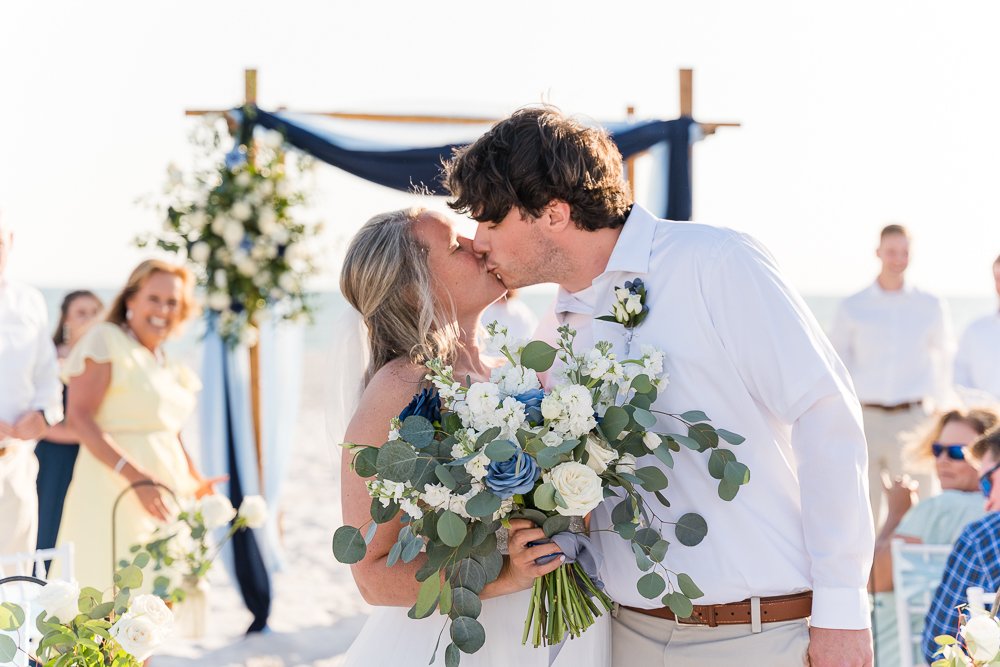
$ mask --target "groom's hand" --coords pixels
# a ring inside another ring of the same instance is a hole
[[[873,661],[872,636],[870,630],[841,630],[811,627],[810,632],[810,643],[808,653],[810,667],[872,667]]]
[[[508,547],[507,576],[514,591],[531,588],[535,579],[557,569],[564,561],[563,557],[557,557],[542,565],[536,564],[536,559],[561,553],[558,545],[550,542],[529,547],[529,543],[547,541],[544,532],[531,521],[524,519],[512,519],[510,523]]]

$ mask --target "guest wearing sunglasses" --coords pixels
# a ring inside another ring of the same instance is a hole
[[[916,484],[905,477],[883,480],[887,504],[887,519],[877,539],[870,586],[875,602],[873,622],[876,664],[895,667],[900,664],[897,625],[892,577],[891,541],[898,538],[910,543],[939,544],[953,544],[966,524],[982,517],[985,513],[979,487],[979,469],[971,457],[969,447],[977,439],[1000,423],[1000,415],[990,410],[976,409],[967,411],[953,410],[935,417],[923,436],[910,445],[905,456],[911,469],[922,472],[933,468],[942,492],[917,503]]]
[[[1000,428],[995,428],[975,441],[969,450],[973,459],[978,461],[980,471],[979,484],[989,512],[983,517],[967,525],[955,543],[940,584],[936,592],[926,619],[923,636],[924,656],[931,663],[938,648],[934,640],[935,636],[953,633],[958,624],[957,607],[967,603],[967,591],[969,587],[979,587],[994,593],[1000,586],[1000,511],[1000,470]]]

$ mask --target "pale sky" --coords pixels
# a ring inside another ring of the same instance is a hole
[[[243,67],[259,68],[259,104],[271,108],[503,115],[519,106],[543,100],[596,119],[621,119],[631,103],[642,117],[674,117],[678,111],[677,68],[694,67],[696,119],[741,121],[742,129],[721,131],[695,147],[695,219],[748,231],[767,243],[798,289],[809,294],[843,294],[869,283],[876,269],[873,251],[879,228],[890,221],[909,225],[915,238],[911,276],[915,283],[943,294],[989,296],[992,292],[991,263],[1000,251],[1000,89],[996,84],[1000,45],[995,34],[1000,8],[995,2],[894,0],[805,3],[797,0],[610,2],[536,0],[350,3],[229,1],[55,2],[43,1],[0,4],[0,215],[17,230],[10,275],[32,284],[70,288],[119,285],[144,252],[129,247],[133,236],[160,225],[154,213],[134,205],[137,198],[160,188],[168,162],[187,162],[188,107],[233,107],[242,101]],[[413,202],[409,197],[322,167],[315,214],[327,223],[324,287],[333,284],[343,241],[371,214]]]

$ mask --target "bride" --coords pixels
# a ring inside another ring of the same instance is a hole
[[[473,382],[488,379],[492,362],[477,349],[476,333],[483,310],[506,292],[473,249],[471,239],[458,236],[448,217],[419,208],[381,214],[368,221],[350,243],[341,275],[341,291],[364,323],[367,367],[353,394],[362,393],[341,441],[377,446],[387,441],[389,424],[424,386],[424,362],[438,356],[454,367],[456,377],[471,377]],[[378,665],[443,665],[448,638],[447,620],[438,613],[417,621],[406,616],[416,599],[419,585],[414,576],[426,557],[388,567],[385,560],[397,536],[398,520],[380,524],[363,560],[352,566],[352,573],[363,598],[376,608],[348,652],[344,664],[350,667]],[[553,543],[527,547],[528,542],[544,538],[542,531],[526,520],[513,520],[505,566],[497,580],[483,588],[480,622],[486,630],[487,642],[477,653],[461,656],[462,667],[489,666],[547,667],[555,650],[521,645],[521,639],[532,580],[559,567],[560,559],[538,566],[534,559],[559,551]],[[579,639],[567,641],[552,664],[600,666],[610,664],[609,624],[605,615]],[[368,522],[371,502],[363,480],[350,468],[351,454],[345,449],[342,458],[342,500],[344,524],[358,526]],[[444,632],[433,663],[429,663],[443,627]],[[351,373],[341,366],[341,387]]]

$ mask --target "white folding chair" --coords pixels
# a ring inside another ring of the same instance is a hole
[[[900,664],[905,667],[926,665],[922,657],[922,637],[925,618],[935,592],[940,583],[947,561],[952,549],[951,545],[910,544],[896,538],[891,544],[893,586],[895,595]]]
[[[35,576],[44,580],[48,580],[48,569],[45,564],[58,559],[62,566],[59,580],[74,581],[74,547],[72,543],[67,543],[57,548],[37,550],[29,553],[0,554],[0,578],[11,576]]]

